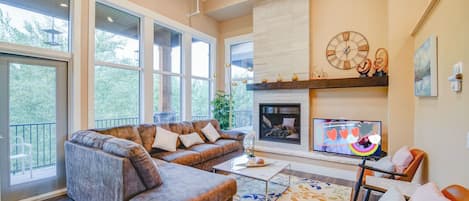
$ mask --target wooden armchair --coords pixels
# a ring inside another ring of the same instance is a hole
[[[452,185],[443,189],[442,192],[445,197],[452,201],[469,201],[469,189],[459,185]]]
[[[353,201],[357,201],[359,193],[362,186],[366,189],[366,193],[363,200],[368,200],[371,192],[375,188],[366,185],[366,176],[374,176],[375,172],[379,172],[384,173],[390,175],[390,179],[394,179],[402,181],[406,181],[410,182],[413,178],[425,155],[424,151],[415,148],[410,150],[410,151],[413,156],[413,160],[406,169],[402,173],[392,172],[382,170],[366,165],[366,159],[363,159],[362,163],[359,165],[359,169],[357,173],[357,182],[355,185],[353,196]]]

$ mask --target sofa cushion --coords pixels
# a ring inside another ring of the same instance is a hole
[[[211,123],[214,128],[220,133],[221,131],[220,126],[218,121],[214,119],[210,119],[212,120],[204,120],[192,121],[193,128],[195,132],[196,132],[200,135],[203,140],[207,142],[207,140],[205,136],[202,131],[203,128],[209,123]]]
[[[148,190],[149,189],[159,186],[162,182],[156,163],[152,159],[146,150],[142,146],[131,141],[126,140],[117,138],[112,138],[103,143],[103,151],[112,154],[122,157],[128,158],[132,163],[138,174]]]
[[[195,145],[190,148],[189,149],[189,150],[194,151],[200,153],[201,158],[202,162],[204,162],[217,157],[223,155],[223,150],[222,146],[217,145],[213,144],[198,144],[200,145]]]
[[[77,131],[76,133],[72,134],[71,142],[79,144],[85,146],[93,148],[102,149],[104,142],[112,138],[112,136],[99,134],[93,131]]]
[[[182,122],[163,123],[160,123],[156,124],[156,126],[175,133],[182,134],[189,134],[194,132],[194,129],[191,122],[184,121]],[[177,147],[182,147],[182,144],[178,138],[177,145]],[[202,139],[204,139],[203,137]]]
[[[201,158],[201,154],[197,152],[183,149],[178,149],[174,152],[168,152],[164,151],[153,153],[152,156],[153,157],[164,160],[164,161],[185,165],[191,166],[202,162]]]
[[[231,199],[236,194],[237,190],[236,181],[233,179],[223,175],[219,175],[189,167],[170,163],[159,165],[162,178],[165,182],[157,188],[152,189],[138,195],[131,199],[131,201],[209,201],[222,201]]]
[[[111,135],[115,137],[132,141],[138,144],[142,145],[142,141],[139,134],[137,127],[133,126],[118,126],[120,127],[116,127],[107,129],[92,129],[92,131],[95,131],[102,134]]]
[[[152,124],[143,124],[138,127],[138,131],[141,138],[143,147],[149,152],[152,150],[152,146],[154,142],[156,133],[156,126]]]
[[[172,152],[176,151],[177,147],[177,143],[179,139],[179,134],[170,131],[162,128],[161,127],[157,127],[157,133],[154,142],[152,146],[153,148],[157,148]]]
[[[217,141],[216,140],[215,144],[221,146],[223,150],[223,154],[226,154],[237,151],[243,148],[242,147],[242,146],[238,141],[234,140],[225,139],[221,139]]]

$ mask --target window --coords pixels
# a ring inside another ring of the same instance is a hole
[[[233,111],[234,111],[234,123],[233,127],[237,128],[244,127],[248,127],[252,126],[253,93],[246,90],[246,83],[253,83],[253,42],[243,42],[241,43],[229,44],[230,51],[228,51],[231,65],[230,72],[229,71],[231,80],[227,83],[230,85],[230,91],[234,101]]]
[[[153,119],[155,123],[161,122],[180,121],[182,112],[181,108],[182,100],[182,72],[182,59],[181,55],[182,49],[182,34],[170,29],[154,23],[154,43],[153,47],[154,59],[153,65],[154,73],[154,112]]]
[[[191,64],[192,80],[191,79],[192,93],[191,105],[192,111],[192,120],[206,119],[210,118],[210,114],[211,80],[210,75],[211,67],[210,63],[211,58],[210,54],[211,54],[210,44],[201,40],[194,38],[192,40],[191,60]]]
[[[69,10],[70,0],[52,0],[30,1],[6,0],[2,0],[0,3],[0,42],[6,42],[15,44],[24,45],[61,51],[69,51],[69,28],[70,12]]]
[[[95,89],[95,101],[94,105],[95,111],[95,127],[109,127],[127,124],[139,124],[140,82],[140,50],[140,18],[122,11],[105,5],[100,3],[96,3],[95,18],[95,81],[94,85]]]

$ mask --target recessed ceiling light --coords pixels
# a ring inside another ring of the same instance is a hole
[[[115,21],[109,16],[107,18],[107,22],[108,21],[112,23]]]
[[[68,4],[64,3],[63,3],[60,4],[61,7],[66,7],[64,8],[68,7]]]

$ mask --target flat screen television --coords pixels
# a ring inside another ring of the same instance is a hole
[[[313,136],[314,134],[313,143],[313,150],[323,152],[333,153],[352,156],[359,156],[361,157],[366,156],[379,157],[381,154],[381,137],[382,133],[381,121],[346,120],[342,119],[331,119],[313,118]]]

